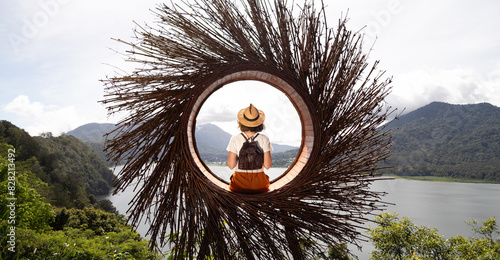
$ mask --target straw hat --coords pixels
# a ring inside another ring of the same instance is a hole
[[[249,127],[256,127],[262,124],[264,124],[263,123],[265,119],[265,115],[263,111],[261,110],[256,109],[253,105],[254,104],[250,104],[250,106],[244,109],[240,110],[237,116],[238,117],[238,121],[243,125]]]

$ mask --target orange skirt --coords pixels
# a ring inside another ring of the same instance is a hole
[[[231,180],[229,185],[229,189],[234,192],[249,194],[252,194],[266,192],[269,188],[270,185],[269,178],[264,172],[250,173],[240,172],[236,172],[231,176]]]

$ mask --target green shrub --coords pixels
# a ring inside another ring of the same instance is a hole
[[[384,213],[376,218],[377,227],[369,229],[371,240],[374,245],[376,250],[372,252],[371,259],[468,259],[472,260],[481,259],[500,259],[500,241],[493,236],[499,234],[497,227],[495,217],[484,221],[482,226],[477,226],[477,221],[473,220],[468,223],[476,234],[482,236],[479,238],[473,237],[467,238],[459,236],[446,239],[437,233],[437,229],[432,229],[422,226],[418,227],[414,225],[412,221],[406,217],[400,220],[397,214]]]
[[[32,230],[21,230],[18,234],[19,245],[17,248],[16,256],[20,259],[158,259],[156,254],[148,250],[147,241],[141,239],[137,233],[129,229],[121,232],[109,232],[101,235],[97,235],[91,230],[86,230],[71,228],[65,228],[64,230],[54,231],[43,233],[38,233]]]

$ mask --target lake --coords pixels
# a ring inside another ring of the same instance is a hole
[[[398,179],[374,182],[371,188],[375,191],[384,191],[389,193],[382,199],[386,202],[394,203],[396,205],[389,205],[385,211],[398,213],[400,217],[408,217],[418,226],[436,227],[439,234],[448,237],[459,235],[472,236],[472,229],[464,222],[475,219],[481,222],[491,217],[500,218],[500,204],[498,200],[500,196],[500,185],[494,184],[455,183],[441,182],[432,182]],[[107,196],[102,198],[111,200],[120,213],[125,215],[129,207],[129,203],[134,194],[133,186],[122,193],[112,196]],[[353,247],[349,247],[361,260],[369,258],[369,252],[374,249],[370,242],[362,243],[363,249],[361,253]],[[219,166],[210,166],[211,170],[227,181],[232,172],[227,167]],[[285,168],[272,168],[268,173],[271,179],[281,175]],[[140,225],[137,231],[144,236],[147,231],[146,225]],[[372,223],[366,226],[374,226]],[[115,171],[121,169],[117,167]]]

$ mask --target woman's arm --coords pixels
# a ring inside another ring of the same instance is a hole
[[[237,155],[233,152],[229,152],[227,160],[227,164],[228,166],[231,170],[236,167],[237,161]]]
[[[263,165],[265,169],[270,169],[270,168],[272,164],[272,160],[271,153],[272,152],[268,151],[264,153],[264,161]]]

